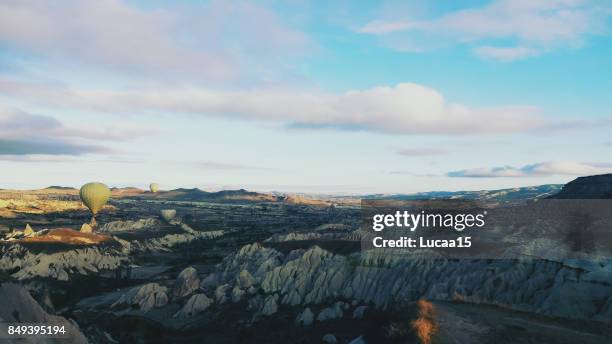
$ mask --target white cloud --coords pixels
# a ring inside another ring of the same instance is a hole
[[[447,153],[445,150],[434,148],[424,147],[420,147],[418,148],[409,148],[398,150],[396,153],[403,156],[414,157],[432,156],[437,155],[443,155]]]
[[[17,109],[0,106],[0,138],[14,139],[29,138],[45,139],[50,138],[72,138],[102,140],[126,140],[155,134],[156,130],[149,128],[136,127],[125,124],[121,126],[103,126],[87,124],[68,126],[51,116],[33,114]]]
[[[76,156],[91,153],[114,153],[114,151],[91,141],[101,141],[108,142],[118,140],[126,140],[152,134],[155,132],[147,128],[139,128],[127,126],[116,127],[112,126],[107,127],[83,124],[75,126],[66,125],[54,117],[48,116],[31,114],[24,111],[0,106],[0,160],[15,160],[26,161],[28,156],[39,157],[44,155],[49,156]]]
[[[476,54],[484,58],[494,59],[506,62],[524,58],[530,56],[538,54],[535,50],[530,48],[521,46],[513,47],[501,47],[487,46],[483,46],[475,49]]]
[[[363,90],[348,91],[342,94],[303,92],[287,90],[263,90],[226,92],[199,88],[145,89],[137,91],[48,89],[34,85],[4,81],[0,79],[0,91],[10,94],[29,97],[34,100],[53,106],[112,112],[137,113],[149,112],[166,113],[193,113],[208,116],[231,117],[249,120],[276,122],[281,124],[314,127],[347,128],[399,134],[448,134],[452,135],[510,133],[528,131],[545,125],[536,108],[525,106],[502,106],[486,108],[473,107],[447,101],[442,94],[431,88],[411,83],[403,83],[392,87],[384,86]]]
[[[468,169],[450,172],[447,175],[451,177],[484,178],[513,177],[553,176],[554,175],[590,175],[612,173],[612,164],[583,163],[567,161],[550,161],[517,167],[508,166],[489,168],[482,168]]]
[[[360,33],[373,34],[382,34],[400,31],[404,31],[419,27],[417,22],[399,21],[388,21],[390,22],[376,20],[368,23],[356,31]]]
[[[270,63],[277,63],[281,57],[312,47],[309,38],[301,32],[286,27],[274,13],[259,6],[243,2],[210,1],[205,4],[186,6],[179,6],[174,9],[141,9],[120,0],[108,0],[88,1],[70,0],[58,2],[26,0],[22,1],[5,1],[0,4],[0,42],[20,50],[32,52],[56,60],[82,63],[96,67],[115,68],[131,72],[138,71],[151,72],[157,75],[173,74],[219,80],[233,77],[265,59]]]
[[[608,20],[612,12],[612,6],[606,2],[583,0],[564,0],[542,1],[518,0],[498,0],[481,7],[454,11],[433,19],[417,20],[376,20],[366,24],[356,31],[367,34],[386,35],[390,34],[397,35],[392,44],[402,46],[402,41],[410,41],[421,35],[439,43],[445,40],[447,44],[467,44],[473,47],[478,55],[507,61],[539,54],[555,48],[580,46],[589,35],[608,34],[610,30]]]

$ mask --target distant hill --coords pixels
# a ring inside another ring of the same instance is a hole
[[[329,206],[330,204],[329,202],[324,200],[297,195],[288,195],[279,198],[284,202],[290,204],[302,205],[321,206]]]
[[[47,190],[76,190],[76,189],[72,187],[68,187],[52,185],[44,189]]]
[[[364,196],[364,198],[371,199],[413,200],[432,199],[452,199],[483,200],[501,202],[517,201],[549,197],[559,192],[563,186],[562,184],[549,184],[545,185],[514,188],[494,190],[466,191],[456,191],[458,192],[442,191],[426,192],[404,195],[400,194],[396,195],[374,195]]]
[[[260,202],[264,201],[275,202],[279,199],[274,195],[262,193],[252,192],[243,189],[235,190],[226,190],[215,192],[207,192],[196,188],[190,189],[179,188],[174,190],[166,191],[162,191],[154,194],[149,192],[145,197],[163,200],[186,201],[253,201]]]
[[[580,177],[566,184],[559,193],[550,196],[549,198],[556,199],[612,199],[612,174],[604,174],[602,175]]]

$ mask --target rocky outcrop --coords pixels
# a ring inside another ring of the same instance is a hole
[[[310,326],[313,324],[315,316],[311,309],[307,307],[305,310],[296,317],[296,323],[305,327]]]
[[[308,240],[312,240],[321,238],[321,234],[317,233],[298,233],[292,232],[294,233],[281,234],[277,234],[265,240],[267,242],[284,242],[289,241]]]
[[[0,246],[0,271],[7,271],[18,270],[11,275],[16,279],[21,280],[29,279],[37,277],[43,277],[66,281],[69,280],[71,275],[76,274],[85,275],[107,270],[114,270],[128,260],[127,256],[123,252],[112,248],[94,247],[80,248],[52,253],[34,253],[19,244],[10,246]]]
[[[353,310],[353,318],[356,319],[363,319],[369,307],[361,305],[363,306],[359,306]]]
[[[131,289],[120,297],[116,302],[111,305],[111,308],[118,308],[127,307],[136,308],[144,312],[147,312],[152,309],[165,306],[168,302],[168,289],[156,283],[149,283],[144,285],[135,287]]]
[[[24,234],[24,236],[29,237],[33,236],[35,232],[29,224],[27,224],[23,232]]]
[[[221,229],[216,231],[195,231],[192,233],[185,233],[169,234],[161,237],[139,241],[134,240],[130,242],[132,252],[170,252],[175,246],[192,242],[196,240],[208,240],[223,236],[224,233]]]
[[[316,247],[306,250],[296,250],[284,255],[277,251],[257,244],[252,244],[243,247],[239,252],[226,258],[207,279],[206,283],[214,285],[225,284],[228,291],[239,280],[238,275],[247,270],[254,280],[253,285],[268,297],[272,294],[279,305],[329,304],[340,299],[368,303],[383,309],[397,306],[423,298],[435,300],[462,300],[466,302],[493,304],[515,309],[558,316],[611,321],[612,277],[610,273],[612,258],[593,261],[570,260],[565,261],[549,261],[541,259],[453,260],[423,256],[392,255],[373,252],[362,252],[347,256],[332,253]],[[334,304],[329,310],[320,312],[316,317],[328,319],[338,316],[344,308]],[[364,309],[356,310],[353,317],[359,317]]]
[[[159,228],[162,224],[158,219],[152,218],[145,219],[140,219],[136,221],[115,221],[109,222],[100,227],[100,232],[118,232],[140,230]]]
[[[247,292],[237,286],[232,289],[231,298],[232,302],[236,303],[241,301],[243,297],[246,293]]]
[[[330,334],[325,334],[322,339],[322,342],[326,344],[335,344],[338,342],[335,336],[336,335]]]
[[[566,184],[560,192],[548,198],[559,199],[612,199],[612,174],[604,174],[594,176],[580,177]]]
[[[235,283],[240,273],[245,274],[247,273],[255,280],[248,283],[252,284],[256,281],[261,281],[265,274],[282,263],[283,255],[279,252],[273,249],[267,248],[258,243],[248,245],[244,246],[236,253],[227,257],[217,266],[216,271],[205,278],[202,285],[216,286],[228,283]]]
[[[274,295],[269,295],[265,300],[262,307],[258,313],[257,314],[257,315],[261,315],[268,316],[273,314],[277,312],[278,310],[278,295],[276,294],[272,294]]]
[[[239,274],[237,275],[236,279],[236,283],[237,287],[242,288],[249,288],[254,285],[256,281],[252,275],[250,274],[248,270],[241,270]]]
[[[190,294],[196,290],[200,287],[200,281],[197,270],[192,267],[188,267],[183,270],[178,276],[175,282],[173,290],[173,296],[175,299],[184,297]]]
[[[57,339],[44,339],[27,341],[33,343],[59,343],[82,344],[88,343],[87,339],[80,330],[77,324],[70,321],[63,317],[49,314],[38,304],[24,288],[16,284],[8,283],[0,285],[0,326],[0,331],[7,334],[7,325],[10,323],[26,323],[45,324],[57,326],[64,326],[65,331],[70,335],[65,338]],[[21,339],[16,339],[13,343],[23,343],[26,341]],[[12,343],[12,341],[6,339],[2,342]]]
[[[93,233],[93,229],[90,224],[84,223],[83,223],[80,229],[80,232],[83,233]]]
[[[209,298],[203,294],[193,294],[179,312],[174,315],[175,318],[191,318],[198,315],[205,311],[213,304],[213,300]]]
[[[336,302],[335,304],[320,311],[316,319],[318,321],[324,321],[334,319],[338,319],[343,317],[343,304],[340,302]]]
[[[226,302],[228,299],[227,294],[230,289],[231,289],[231,285],[225,284],[217,287],[215,291],[215,300],[218,304],[222,304]]]

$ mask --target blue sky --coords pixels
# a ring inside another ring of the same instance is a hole
[[[611,0],[402,2],[354,1],[323,2],[121,1],[47,1],[4,1],[0,5],[0,168],[3,172],[0,188],[37,188],[53,184],[76,186],[95,179],[113,186],[145,186],[156,180],[163,188],[196,187],[207,189],[235,188],[326,193],[356,193],[486,189],[566,182],[578,176],[612,172],[612,114],[609,93],[612,88]]]

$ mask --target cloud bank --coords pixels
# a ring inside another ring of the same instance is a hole
[[[281,124],[308,127],[330,127],[343,129],[347,128],[395,134],[430,134],[453,135],[515,133],[536,129],[546,124],[535,107],[523,106],[502,106],[483,108],[474,107],[448,101],[440,92],[428,87],[412,83],[401,83],[394,86],[383,86],[362,90],[354,90],[339,94],[272,89],[226,91],[198,88],[144,89],[133,91],[48,88],[41,86],[0,79],[0,91],[22,97],[28,97],[34,101],[62,108],[73,108],[108,112],[141,113],[145,112],[198,114],[208,116],[236,118],[249,120],[275,122]]]
[[[0,160],[4,160],[1,156],[8,155],[76,155],[80,155],[88,153],[98,153],[109,152],[105,148],[93,145],[74,144],[55,140],[9,140],[0,138]]]
[[[276,64],[284,57],[312,48],[312,42],[305,34],[287,27],[276,14],[263,7],[245,2],[212,1],[196,5],[185,4],[171,8],[164,7],[149,9],[139,8],[121,0],[82,1],[70,0],[57,2],[49,1],[22,0],[0,2],[0,42],[27,52],[60,61],[65,60],[82,64],[100,66],[132,73],[137,71],[158,74],[176,74],[213,80],[233,79],[238,75],[247,71],[254,61]]]
[[[91,153],[110,153],[111,150],[98,144],[94,144],[90,142],[106,142],[120,140],[127,140],[153,134],[152,130],[144,128],[129,128],[109,127],[88,125],[68,126],[51,116],[33,114],[17,109],[0,106],[0,154],[3,160],[8,160],[7,156],[36,155],[79,155]]]

